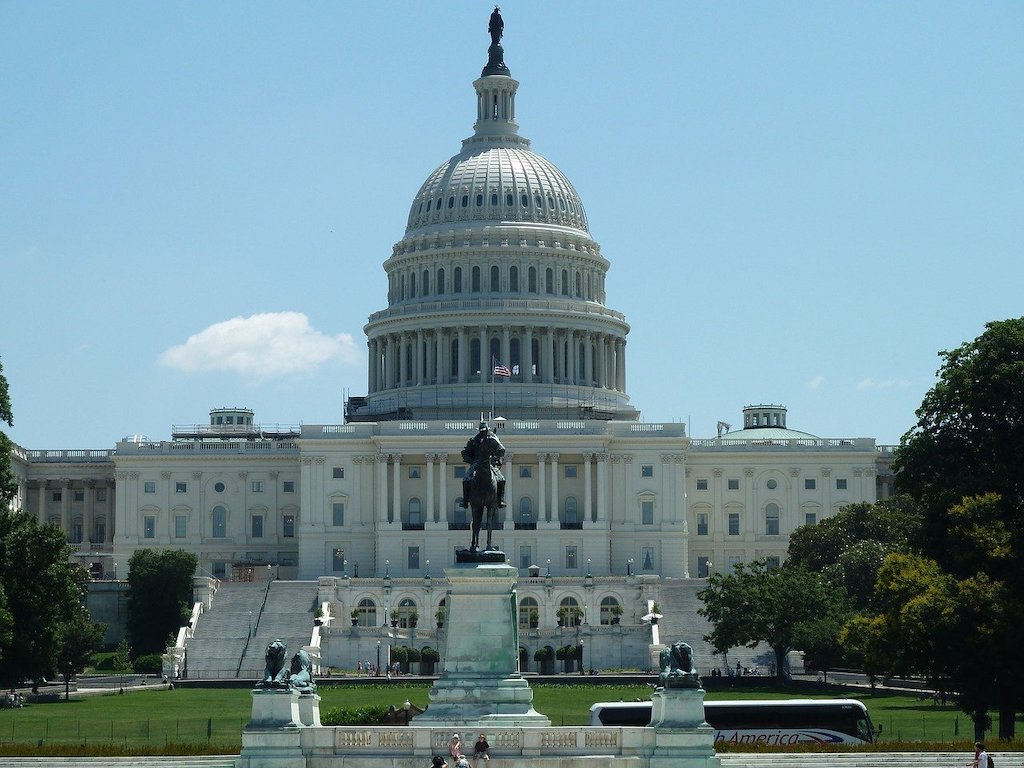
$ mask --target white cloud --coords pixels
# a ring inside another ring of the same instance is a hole
[[[869,377],[859,382],[856,387],[858,390],[879,389],[906,388],[910,386],[910,381],[903,379],[875,380]]]
[[[817,375],[810,380],[807,385],[809,389],[815,390],[819,389],[825,380],[823,376]]]
[[[160,364],[189,373],[212,371],[227,371],[263,379],[284,375],[309,373],[330,360],[337,359],[350,364],[358,364],[362,358],[351,334],[329,336],[311,327],[307,315],[298,312],[257,313],[249,317],[237,317],[214,324],[191,336],[183,344],[171,347],[162,353],[159,359]]]

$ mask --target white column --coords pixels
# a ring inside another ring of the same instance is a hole
[[[532,371],[533,363],[532,337],[533,329],[531,326],[526,326],[524,330],[523,340],[521,348],[521,360],[523,361],[522,376],[522,381],[526,383],[530,383],[534,380]]]
[[[559,453],[549,453],[548,456],[551,463],[551,500],[550,507],[552,511],[552,521],[556,523],[560,520],[560,511],[558,485],[558,465]]]
[[[501,329],[502,333],[501,338],[501,352],[502,358],[501,363],[511,369],[512,365],[510,351],[510,327],[507,325],[502,325]]]
[[[479,379],[480,383],[487,383],[491,368],[490,347],[487,336],[487,326],[481,325],[479,328],[480,369],[479,374]]]
[[[588,525],[593,521],[592,510],[592,495],[591,462],[593,457],[592,453],[583,453],[584,485],[583,520]]]
[[[623,338],[616,341],[616,389],[625,393],[625,352],[626,342]]]
[[[386,524],[388,519],[388,492],[387,488],[388,454],[381,451],[377,457],[377,519],[378,525]]]
[[[457,332],[458,334],[458,372],[457,383],[467,383],[469,379],[469,345],[466,327],[459,327]]]
[[[402,507],[401,498],[401,464],[402,454],[391,454],[391,458],[393,463],[393,493],[391,522],[397,524],[401,522],[401,511]]]
[[[584,337],[584,384],[587,386],[593,386],[593,334],[588,332]]]
[[[447,494],[447,463],[448,453],[442,453],[437,455],[440,461],[439,466],[439,476],[440,480],[439,487],[439,509],[440,513],[438,522],[447,522],[448,501]]]
[[[508,509],[513,515],[506,514],[505,519],[514,519],[514,513],[516,509],[513,502],[514,453],[510,452],[506,452],[502,471],[506,479],[505,492],[505,498]]]
[[[426,373],[424,365],[424,334],[422,328],[416,331],[415,341],[414,380],[417,385],[422,385],[425,383]]]
[[[537,519],[538,523],[542,523],[547,522],[546,507],[545,468],[546,454],[537,453],[538,479],[538,502]]]
[[[429,453],[424,456],[426,457],[427,489],[426,522],[432,523],[435,519],[434,478],[434,462],[435,454]]]
[[[409,378],[408,361],[408,355],[406,351],[406,346],[408,343],[408,336],[404,331],[399,335],[398,342],[398,351],[399,359],[397,369],[399,372],[399,380],[397,386],[401,387],[405,387]]]
[[[607,490],[607,465],[608,455],[600,452],[597,456],[597,520],[604,527],[608,527]]]

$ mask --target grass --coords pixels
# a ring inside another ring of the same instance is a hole
[[[250,718],[251,698],[248,688],[178,688],[174,690],[155,689],[29,705],[21,710],[0,710],[0,754],[13,754],[11,744],[21,745],[19,754],[80,754],[84,748],[89,754],[172,753],[237,753],[241,747],[241,731]],[[950,748],[973,741],[972,724],[952,703],[941,707],[912,695],[828,686],[803,686],[767,691],[763,688],[741,688],[709,692],[708,700],[732,698],[849,697],[863,700],[875,724],[883,726],[881,749],[905,749]],[[652,689],[646,685],[615,686],[592,684],[570,685],[542,684],[533,686],[535,708],[550,717],[554,726],[584,725],[589,721],[589,706],[595,701],[648,699]],[[341,707],[349,709],[383,703],[400,708],[406,698],[418,707],[427,707],[429,685],[394,683],[320,687],[321,708]]]

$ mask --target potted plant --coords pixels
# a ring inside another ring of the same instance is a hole
[[[662,616],[660,607],[657,601],[654,601],[652,606],[651,613],[649,614],[651,625],[657,625],[658,621]]]
[[[442,605],[438,607],[435,613],[436,625],[438,629],[443,629],[446,617],[446,607]]]
[[[414,609],[408,614],[408,623],[411,628],[416,628],[418,623],[418,611]]]
[[[569,612],[569,609],[565,606],[560,606],[556,611],[557,626],[561,627],[565,626]]]
[[[528,622],[529,628],[534,629],[538,628],[539,624],[539,614],[538,609],[534,607],[530,607],[528,610]]]
[[[322,626],[323,622],[323,612],[321,608],[317,608],[315,612],[314,619],[314,626]]]
[[[355,608],[350,611],[351,623],[353,627],[358,626],[360,619],[360,608]]]
[[[429,675],[433,674],[435,665],[440,659],[439,652],[435,649],[428,646],[422,649],[421,654],[421,674]]]
[[[623,608],[617,603],[612,606],[610,611],[612,616],[611,621],[611,625],[618,625],[620,622],[621,616],[623,612]]]
[[[553,658],[553,654],[550,647],[545,646],[537,649],[534,654],[534,661],[538,662],[540,666],[540,674],[551,674],[551,670]]]

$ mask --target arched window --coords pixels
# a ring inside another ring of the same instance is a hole
[[[511,266],[509,270],[509,290],[512,292],[519,292],[518,267],[516,266]]]
[[[600,624],[605,625],[618,624],[621,615],[623,611],[621,605],[615,597],[611,596],[607,596],[601,599],[600,608]]]
[[[453,339],[451,342],[451,352],[450,357],[451,365],[449,373],[452,380],[457,382],[459,374],[459,344],[457,339]]]
[[[538,293],[537,282],[537,271],[535,267],[532,266],[528,268],[528,292],[533,293]]]
[[[455,267],[453,273],[453,293],[462,293],[462,267]]]
[[[398,627],[405,629],[412,627],[414,622],[418,622],[418,612],[415,602],[409,598],[404,598],[399,603],[394,612],[395,616],[398,620]]]
[[[358,626],[365,627],[373,627],[377,625],[377,608],[375,603],[370,598],[364,598],[359,603],[357,607],[358,613]]]
[[[780,510],[777,504],[773,503],[768,503],[765,508],[765,533],[768,535],[779,535],[779,530]]]
[[[435,285],[435,293],[442,296],[445,292],[445,271],[442,267],[437,270],[437,277]]]
[[[417,296],[416,283],[416,273],[412,272],[409,276],[409,298],[414,298]]]
[[[552,268],[547,268],[545,274],[545,292],[548,294],[554,294],[554,274]]]
[[[406,278],[404,274],[400,278],[400,297],[403,301],[406,297]]]
[[[515,367],[521,365],[520,339],[517,337],[510,339],[510,360],[508,364],[514,375],[520,375],[516,373]]]
[[[226,511],[225,507],[218,505],[213,508],[211,518],[211,536],[214,538],[222,538],[226,536]]]
[[[520,499],[519,506],[518,521],[515,527],[526,529],[535,529],[536,521],[534,517],[532,500],[529,496],[525,496]]]
[[[495,265],[490,268],[490,292],[496,292],[500,291],[500,269]]]
[[[471,273],[471,292],[481,292],[481,272],[479,266],[473,266]]]
[[[567,596],[560,601],[558,610],[556,612],[558,618],[562,621],[564,626],[579,626],[582,621],[582,611],[577,600],[573,597]]]
[[[426,296],[429,295],[429,270],[424,270],[422,274],[422,295]]]
[[[575,274],[575,297],[582,297],[582,277],[578,270]],[[426,285],[424,280],[424,291],[426,291]]]
[[[568,296],[570,292],[569,285],[569,276],[568,270],[561,270],[561,294]]]
[[[410,525],[418,526],[423,525],[421,509],[421,503],[419,498],[414,497],[409,500],[408,507],[408,521]]]
[[[478,338],[473,338],[470,343],[470,373],[481,371],[481,340]]]
[[[537,599],[530,597],[524,597],[519,604],[518,620],[520,629],[537,628],[539,621],[539,605]]]

